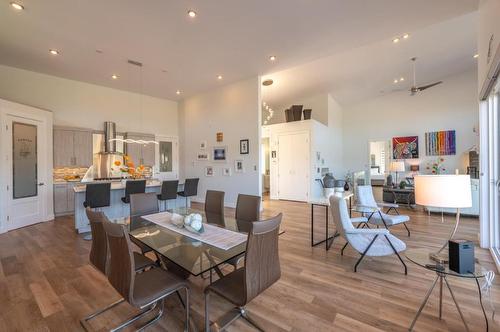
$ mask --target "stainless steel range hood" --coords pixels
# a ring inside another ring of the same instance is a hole
[[[119,166],[116,166],[115,162],[119,161],[123,165],[123,153],[117,151],[117,142],[112,139],[116,139],[116,124],[113,122],[104,122],[104,135],[97,135],[97,142],[94,142],[94,146],[100,147],[101,151],[94,153],[93,166],[93,180],[108,180],[119,179],[123,176]]]

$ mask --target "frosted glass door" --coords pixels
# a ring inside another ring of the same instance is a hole
[[[12,151],[13,181],[13,199],[18,199],[37,196],[38,192],[37,146],[37,126],[18,122],[13,122],[12,127],[12,141],[13,147]]]

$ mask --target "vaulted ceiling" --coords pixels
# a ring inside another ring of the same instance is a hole
[[[174,100],[248,77],[273,73],[325,57],[346,54],[346,51],[383,41],[390,43],[392,38],[406,32],[413,33],[430,26],[475,11],[478,0],[380,0],[376,1],[356,0],[272,0],[235,1],[231,0],[201,1],[147,0],[95,0],[79,1],[57,0],[20,0],[26,10],[16,11],[9,4],[10,0],[1,0],[0,5],[0,64],[11,66],[62,77]],[[144,63],[142,73],[126,63],[128,58]],[[403,71],[403,59],[395,64],[393,72]],[[196,11],[197,17],[192,19],[186,14],[189,9]],[[48,49],[60,50],[59,56],[49,55]],[[345,78],[349,85],[354,84],[345,73],[339,78]],[[277,61],[271,63],[269,55],[277,55]],[[389,61],[384,59],[374,59],[377,63]],[[113,74],[120,76],[117,80],[110,79]],[[404,59],[412,52],[400,55]],[[176,95],[176,90],[182,90],[182,95]],[[367,58],[360,57],[362,64]]]

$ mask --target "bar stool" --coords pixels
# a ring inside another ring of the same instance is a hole
[[[130,203],[130,195],[133,194],[141,193],[145,193],[146,184],[146,180],[128,180],[126,181],[125,190],[125,197],[122,197],[121,199],[123,203],[128,204]]]
[[[86,208],[88,207],[94,210],[100,210],[100,208],[110,206],[110,202],[111,182],[104,182],[102,183],[90,183],[86,185],[85,200],[82,205]],[[84,236],[84,240],[92,240],[92,233]]]
[[[161,187],[161,193],[157,195],[157,197],[160,202],[160,205],[162,202],[164,206],[162,210],[165,211],[167,208],[167,201],[169,200],[173,200],[177,198],[178,180],[173,180],[169,181],[163,181]]]
[[[199,178],[190,178],[185,180],[184,186],[184,190],[180,192],[176,193],[180,196],[185,197],[186,204],[185,206],[187,209],[188,205],[188,197],[197,195],[197,193]]]

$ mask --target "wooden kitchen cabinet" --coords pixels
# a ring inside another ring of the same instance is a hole
[[[75,128],[61,128],[55,127],[53,131],[54,145],[54,167],[70,167],[74,166],[83,167],[90,167],[93,163],[92,131],[90,130]]]
[[[68,215],[74,213],[74,200],[75,196],[74,189],[75,184],[80,182],[65,182],[63,183],[55,183],[53,193],[54,191],[54,212],[56,216]]]
[[[154,166],[155,162],[155,148],[154,144],[149,144],[143,145],[135,143],[126,143],[126,153],[137,166],[141,164],[147,166]],[[154,135],[127,133],[126,136],[127,139],[141,140],[150,141],[155,140]]]

